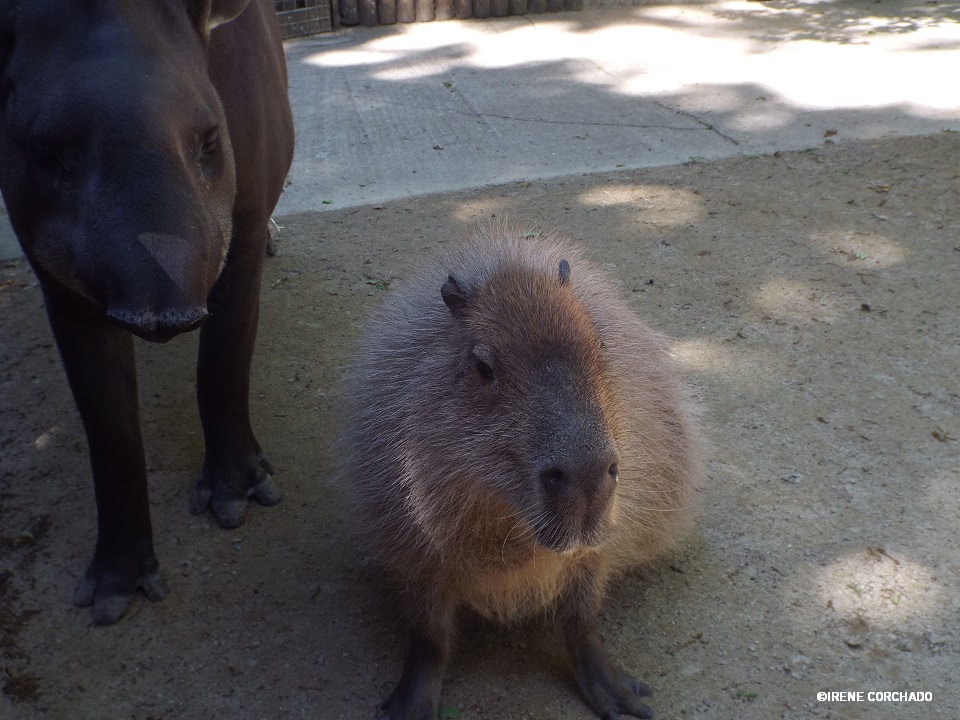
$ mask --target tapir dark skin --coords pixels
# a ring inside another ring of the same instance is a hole
[[[92,606],[95,624],[110,624],[120,619],[139,588],[153,601],[166,595],[153,547],[143,446],[140,431],[132,333],[157,343],[202,326],[197,371],[198,404],[205,437],[205,458],[190,510],[200,514],[210,507],[224,528],[242,524],[249,496],[268,506],[281,501],[270,464],[252,433],[248,410],[249,374],[257,327],[260,280],[270,220],[294,152],[283,49],[270,0],[46,0],[39,2],[0,0],[0,185],[12,224],[42,287],[49,319],[87,435],[97,501],[98,531],[94,556],[73,600],[79,606]]]

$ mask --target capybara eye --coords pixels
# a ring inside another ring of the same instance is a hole
[[[617,464],[613,464],[608,468],[608,473],[615,483],[617,482],[619,477],[619,468]]]
[[[495,379],[491,349],[481,343],[472,348],[470,355],[470,359],[474,366],[476,372],[484,383],[492,383]]]
[[[474,366],[478,374],[484,382],[492,382],[494,379],[494,371],[490,364],[474,354],[473,356]]]

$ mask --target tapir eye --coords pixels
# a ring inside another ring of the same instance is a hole
[[[219,133],[219,128],[215,126],[204,132],[203,141],[201,148],[202,155],[209,155],[214,153],[219,147],[220,142]]]
[[[48,143],[37,140],[32,140],[28,146],[28,151],[32,161],[36,166],[42,170],[50,172],[67,172],[67,167],[53,146]]]

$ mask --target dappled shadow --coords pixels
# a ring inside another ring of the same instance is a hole
[[[298,213],[326,205],[329,209],[493,183],[623,167],[644,167],[740,154],[752,155],[897,134],[922,134],[955,127],[960,95],[941,81],[936,69],[954,57],[949,51],[932,54],[851,46],[825,53],[820,45],[772,55],[761,62],[743,48],[742,36],[732,33],[711,40],[708,47],[696,34],[634,25],[579,35],[569,34],[569,20],[552,20],[547,28],[513,20],[499,22],[497,32],[481,31],[469,23],[444,24],[445,32],[432,28],[358,30],[329,42],[297,43],[288,48],[291,90],[298,122],[298,142],[290,186],[281,200],[280,213]],[[631,19],[652,7],[590,14]]]
[[[757,42],[756,51],[764,51],[764,46],[796,41],[810,41],[834,44],[864,44],[885,36],[903,36],[960,23],[960,4],[946,0],[749,0],[745,2],[725,2],[713,0],[670,2],[666,0],[638,3],[617,14],[602,6],[575,12],[533,14],[517,17],[477,19],[465,21],[488,29],[512,22],[545,26],[561,25],[570,32],[585,33],[605,28],[656,26],[709,37],[724,34],[736,33]],[[364,30],[370,38],[401,34],[416,26],[400,24]],[[931,45],[932,50],[960,46],[960,37],[953,33]]]
[[[751,39],[766,43],[779,43],[795,41],[809,41],[844,44],[864,44],[879,36],[908,34],[935,27],[943,23],[960,23],[960,6],[952,2],[929,2],[922,0],[837,0],[822,2],[803,2],[795,0],[765,0],[761,2],[740,3],[734,8],[721,8],[712,10],[716,17],[737,22],[736,32],[741,32]],[[960,47],[960,34],[955,33],[952,39],[936,47]]]

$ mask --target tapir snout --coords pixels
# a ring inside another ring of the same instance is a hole
[[[124,329],[146,340],[154,342],[165,342],[179,334],[196,329],[205,320],[209,313],[205,307],[198,307],[181,310],[173,310],[167,309],[157,313],[148,311],[132,312],[121,310],[108,310],[107,315]]]
[[[101,293],[107,316],[123,328],[148,341],[164,342],[179,334],[196,329],[208,316],[207,298],[222,269],[228,244],[228,237],[211,246],[197,238],[161,233],[142,233],[127,239],[127,245],[120,254],[121,267],[108,268],[100,277],[109,280]]]

